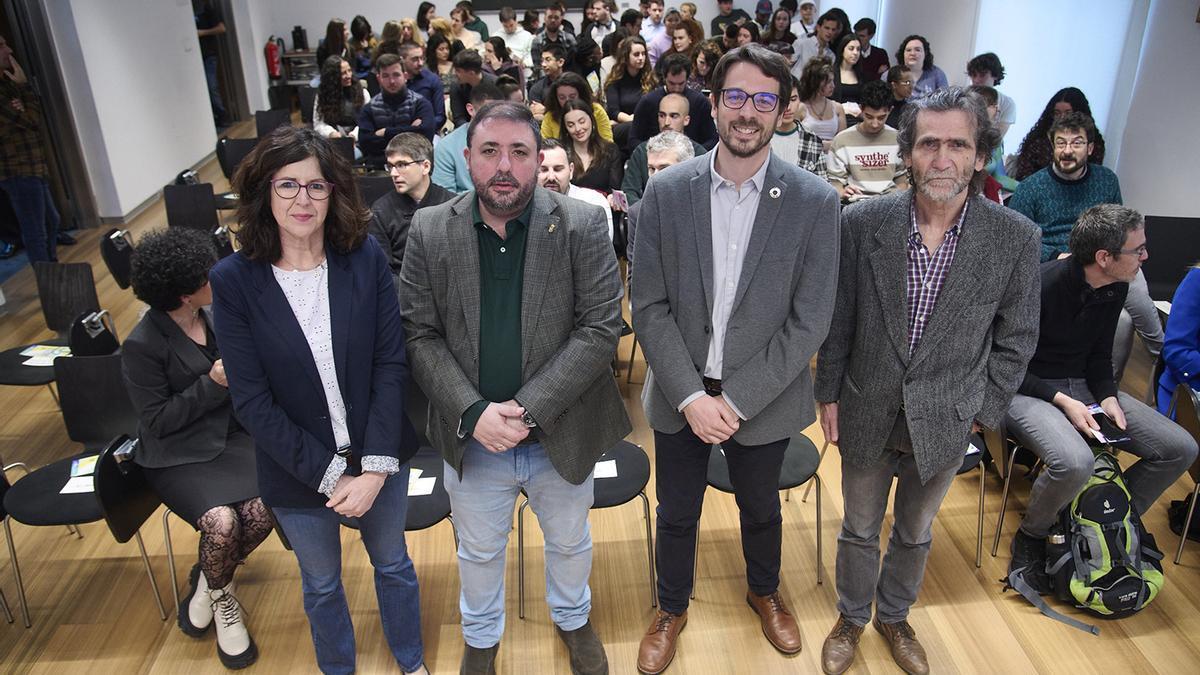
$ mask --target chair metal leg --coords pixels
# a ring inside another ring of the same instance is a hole
[[[652,603],[652,607],[658,607],[657,597],[655,565],[653,539],[652,534],[650,516],[649,501],[643,489],[639,494],[643,502],[643,509],[646,522],[646,538],[648,553],[648,565],[650,585],[650,592]]]
[[[821,449],[819,454],[818,467],[818,471],[822,462],[830,443],[826,440]],[[810,483],[805,489],[804,493],[802,496],[802,502],[806,503],[813,484]]]
[[[699,523],[697,523],[694,557],[693,576],[693,587],[690,596],[691,601],[696,599],[696,588],[698,577],[698,564],[699,542]]]
[[[166,621],[167,615],[158,590],[157,584],[144,544],[140,531],[135,533],[135,537],[137,542],[146,573],[147,573],[151,588],[153,594],[159,611],[161,620]]]
[[[638,343],[637,333],[634,333],[629,359],[629,365],[627,371],[626,383],[631,384],[632,371],[634,366],[634,358],[636,354]]]
[[[162,520],[162,526],[164,537],[165,548],[167,553],[169,573],[175,610],[178,614],[180,607],[180,598],[178,588],[177,573],[169,527],[169,517],[172,512],[168,509],[164,509]]]
[[[1198,497],[1200,497],[1200,482],[1197,482],[1195,486],[1191,497],[1187,514],[1180,537],[1180,541],[1174,561],[1174,564],[1178,565],[1180,561],[1187,536],[1194,513]]]
[[[46,385],[52,397],[55,402],[57,407],[61,408],[61,403],[59,397],[55,388],[53,382]]]
[[[31,627],[31,623],[28,608],[27,601],[22,578],[16,554],[9,516],[5,516],[3,522],[10,559],[11,564],[18,590],[18,599],[22,614],[24,624],[27,629]]]
[[[986,469],[985,465],[981,460],[979,464],[979,501],[978,506],[977,537],[976,556],[975,563],[977,568],[981,568],[981,564],[983,545],[983,528],[985,500],[985,487]]]
[[[0,590],[0,606],[3,610],[7,621],[11,625],[14,621],[14,617],[11,611],[6,598],[2,590]]]
[[[817,550],[817,585],[823,585],[823,555],[822,522],[821,497],[821,481],[818,475],[814,473],[813,477],[817,487],[817,493],[815,502],[816,508],[816,528]]]
[[[459,547],[459,538],[457,534],[457,529],[454,523],[452,515],[448,515],[447,518],[451,525],[452,531],[452,535],[454,539],[455,550],[457,551]]]
[[[528,499],[525,499],[518,510],[518,569],[519,591],[519,618],[523,620],[525,617],[525,576],[524,553],[524,539],[523,516],[525,510],[529,503]]]
[[[1008,454],[1008,460],[1006,465],[1005,478],[1002,494],[1002,500],[998,516],[997,523],[993,545],[991,549],[991,556],[995,557],[997,553],[998,544],[1005,516],[1005,511],[1010,488],[1017,446],[1014,446]]]

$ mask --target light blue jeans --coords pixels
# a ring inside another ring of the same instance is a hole
[[[524,489],[545,536],[546,597],[553,622],[566,632],[580,628],[588,621],[591,599],[589,580],[593,551],[587,514],[593,503],[593,475],[579,485],[572,485],[557,473],[541,444],[521,445],[501,453],[489,452],[472,438],[464,453],[462,477],[447,463],[444,476],[459,541],[458,554],[461,586],[460,605],[465,643],[481,650],[498,644],[503,633],[505,614],[504,589],[506,547],[512,527],[514,503]]]

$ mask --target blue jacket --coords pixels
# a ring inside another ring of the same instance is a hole
[[[434,158],[431,178],[432,182],[452,192],[462,193],[475,189],[463,154],[467,146],[467,125],[461,125],[442,138],[434,150]]]
[[[410,89],[406,88],[393,96],[382,92],[376,95],[359,111],[358,124],[359,130],[358,143],[365,157],[377,164],[382,164],[386,146],[393,137],[404,132],[419,133],[432,141],[435,130],[435,115],[430,102]],[[383,135],[376,135],[377,129],[386,129]],[[420,125],[414,125],[413,121],[419,121]]]
[[[434,113],[434,127],[435,133],[443,127],[446,121],[445,98],[443,85],[440,77],[423,66],[417,78],[408,78],[407,86],[409,90],[421,95],[431,103]]]
[[[269,263],[249,260],[240,253],[225,258],[209,273],[214,297],[214,321],[237,418],[256,440],[258,479],[262,498],[268,506],[322,508],[328,499],[317,491],[336,450],[324,389],[308,344],[286,298],[275,279]],[[402,466],[417,450],[416,435],[405,413],[404,396],[409,371],[396,291],[386,256],[372,236],[359,249],[345,256],[327,248],[329,296],[335,369],[346,410],[352,449],[346,473],[357,476],[362,456],[395,456]]]
[[[1176,290],[1172,300],[1170,317],[1166,326],[1162,356],[1165,368],[1159,380],[1158,409],[1165,414],[1175,390],[1179,384],[1186,383],[1194,389],[1200,390],[1200,269],[1192,268],[1187,274]]]

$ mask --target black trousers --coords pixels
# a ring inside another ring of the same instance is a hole
[[[677,614],[687,609],[694,581],[695,549],[698,523],[707,486],[707,469],[711,448],[686,427],[674,434],[655,432],[657,511],[657,562],[659,603],[663,610]],[[768,595],[777,591],[779,580],[782,523],[778,485],[784,454],[789,441],[785,438],[765,445],[744,446],[731,439],[723,444],[740,516],[742,547],[749,589],[757,595]]]

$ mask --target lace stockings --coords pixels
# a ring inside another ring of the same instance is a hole
[[[200,566],[206,578],[209,588],[218,589],[226,587],[232,580],[235,569],[269,534],[273,526],[273,520],[259,497],[228,506],[214,507],[202,515],[198,523],[200,532],[199,555]]]

